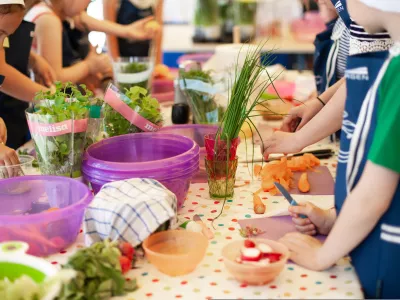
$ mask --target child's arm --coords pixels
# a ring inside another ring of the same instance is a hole
[[[155,12],[156,21],[161,25],[160,30],[157,34],[153,42],[154,43],[155,59],[155,63],[160,65],[163,61],[162,40],[163,42],[163,14],[164,0],[158,0],[156,5]]]
[[[46,14],[39,17],[36,21],[35,33],[37,42],[38,52],[54,69],[58,80],[63,82],[70,81],[76,83],[90,75],[94,75],[98,73],[106,74],[112,71],[112,67],[111,64],[105,55],[99,55],[92,53],[83,61],[75,64],[73,66],[65,68],[63,67],[62,38],[62,25],[61,21],[57,16],[50,14]]]
[[[289,113],[284,119],[281,128],[282,131],[289,132],[293,132],[297,124],[301,118],[301,122],[297,128],[299,130],[312,119],[315,115],[321,111],[324,106],[319,100],[315,98],[310,100],[299,106],[292,108]],[[323,93],[318,97],[326,104],[332,99],[335,94],[345,81],[345,78],[343,78],[330,87]]]
[[[74,18],[75,24],[81,31],[86,31],[84,30],[103,32],[110,35],[114,35],[123,38],[133,40],[147,40],[153,38],[153,32],[146,30],[144,25],[155,18],[151,16],[133,23],[129,25],[121,25],[117,23],[106,20],[99,20],[89,16],[86,12],[82,12],[80,15]]]
[[[344,82],[339,88],[332,98],[332,100],[328,102],[318,114],[300,130],[294,133],[280,132],[281,131],[276,132],[271,136],[263,140],[264,144],[264,149],[262,149],[265,157],[273,153],[293,153],[301,151],[304,148],[321,140],[334,133],[341,128],[342,117],[346,98],[346,85]]]
[[[41,85],[34,82],[29,78],[11,66],[7,64],[3,64],[2,69],[2,73],[5,77],[4,81],[0,88],[0,91],[17,99],[22,100],[28,102],[32,101],[36,93],[43,90],[47,90],[47,88]],[[0,61],[5,61],[5,53],[3,48],[0,52]]]
[[[117,16],[117,12],[118,0],[103,0],[103,9],[104,19],[112,22],[116,23]],[[116,36],[111,35],[107,35],[107,41],[108,51],[112,58],[116,59],[120,56],[119,51],[119,47],[118,42]]]
[[[365,239],[375,226],[378,221],[390,206],[393,196],[398,186],[400,177],[398,173],[391,170],[368,161],[362,176],[358,184],[347,198],[335,225],[322,247],[315,244],[311,237],[298,234],[290,234],[281,239],[290,249],[293,253],[292,259],[299,264],[313,270],[323,270],[333,265],[341,258],[345,256],[361,242]]]

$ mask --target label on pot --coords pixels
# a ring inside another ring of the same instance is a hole
[[[78,120],[67,120],[62,122],[49,124],[47,123],[41,123],[27,120],[30,131],[33,134],[37,134],[43,136],[58,136],[74,132],[74,133],[78,133],[85,132],[87,128],[88,119],[82,119]]]
[[[145,132],[157,132],[160,128],[158,125],[154,124],[148,120],[143,117],[131,108],[123,101],[122,102],[121,98],[126,96],[114,90],[112,84],[107,90],[104,97],[104,101],[109,104],[112,108],[123,116],[127,120],[132,124],[136,126]]]

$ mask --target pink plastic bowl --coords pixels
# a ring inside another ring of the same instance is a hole
[[[155,98],[161,103],[163,102],[174,101],[175,93],[174,88],[174,84],[173,80],[163,79],[156,79],[153,81],[152,96]]]
[[[0,242],[17,240],[29,243],[29,254],[40,256],[46,256],[56,253],[72,244],[76,239],[81,227],[83,219],[84,211],[91,201],[93,196],[87,186],[76,180],[64,177],[48,176],[24,176],[0,181]],[[45,211],[51,208],[56,209],[52,211]]]

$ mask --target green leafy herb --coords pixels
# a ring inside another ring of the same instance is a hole
[[[96,300],[109,299],[115,296],[121,296],[126,293],[134,291],[138,288],[135,280],[126,280],[122,274],[119,259],[121,254],[118,248],[118,243],[106,241],[94,243],[91,247],[80,250],[68,260],[67,264],[63,266],[63,269],[71,269],[77,272],[77,276],[67,284],[64,285],[57,300],[82,300],[91,299]]]
[[[257,10],[257,2],[253,0],[245,0],[247,1],[241,0],[243,1],[237,0],[239,1],[234,1],[234,11],[235,21],[236,25],[254,25],[255,23],[256,14]]]
[[[135,62],[133,62],[121,67],[120,72],[124,74],[134,74],[143,72],[147,70],[148,70],[148,65],[145,63]],[[148,80],[146,80],[141,82],[135,83],[125,83],[119,82],[118,84],[120,89],[123,90],[128,90],[134,86],[138,86],[147,89],[148,87]]]
[[[197,0],[197,4],[195,13],[194,24],[197,26],[207,26],[218,25],[220,21],[219,18],[219,12],[218,1],[214,0]]]
[[[37,103],[33,109],[28,110],[27,116],[30,121],[48,125],[69,120],[79,120],[88,118],[90,103],[93,93],[87,89],[85,85],[77,86],[69,82],[64,84],[57,81],[56,86],[56,90],[53,94],[49,91],[37,93],[35,97]],[[34,132],[32,136],[35,142],[36,151],[40,170],[43,174],[73,177],[73,178],[81,176],[80,169],[84,148],[86,132],[71,133],[55,136],[45,136]]]
[[[146,119],[154,124],[159,125],[162,121],[162,114],[161,114],[159,102],[148,94],[147,90],[139,86],[135,86],[126,91],[125,95],[122,99],[130,108]],[[142,132],[141,129],[134,125],[111,107],[110,105],[106,104],[104,109],[105,125],[105,130],[109,137],[126,134]]]
[[[187,80],[195,80],[206,83],[206,84],[213,85],[214,83],[210,72],[199,70],[190,70],[188,71],[180,71],[180,77],[183,82],[184,88],[185,86],[184,93],[187,95],[192,112],[196,123],[199,124],[216,124],[221,121],[224,111],[224,109],[218,105],[214,99],[215,95],[213,94],[198,90],[187,87]]]

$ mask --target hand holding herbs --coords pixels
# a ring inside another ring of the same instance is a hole
[[[146,89],[136,86],[126,90],[125,97],[121,98],[130,108],[146,119],[154,124],[158,125],[162,123],[162,115],[160,110],[160,106],[157,100],[149,95]],[[121,114],[116,111],[107,103],[104,110],[106,134],[111,137],[125,134],[142,132],[142,130],[123,117]]]
[[[37,123],[44,126],[50,126],[56,123],[71,120],[72,127],[73,121],[87,119],[90,105],[90,99],[94,94],[87,89],[85,85],[78,87],[71,83],[64,83],[56,82],[56,92],[40,92],[36,95],[35,99],[37,103],[34,108],[27,111],[27,117],[30,122]],[[40,170],[44,174],[51,175],[66,176],[75,178],[80,176],[80,169],[83,152],[83,148],[85,143],[86,130],[83,132],[72,132],[54,136],[47,136],[39,132],[32,132],[32,136],[35,142],[36,149]]]

